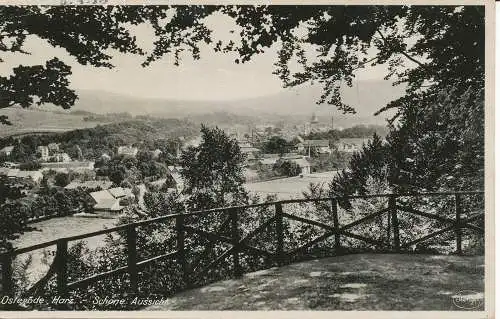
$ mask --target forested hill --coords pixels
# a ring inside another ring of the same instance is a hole
[[[20,138],[20,144],[15,137],[9,137],[0,139],[0,147],[11,145],[15,145],[12,160],[25,161],[30,160],[35,154],[37,146],[52,143],[61,143],[60,148],[67,153],[73,158],[83,157],[84,159],[91,160],[98,158],[104,153],[111,155],[115,152],[117,147],[121,145],[134,145],[146,149],[165,148],[179,138],[189,139],[196,136],[199,131],[199,126],[187,120],[173,119],[159,119],[143,118],[127,121],[97,126],[92,128],[79,129],[60,133],[55,133],[39,135],[30,135]],[[79,156],[79,148],[81,151],[81,156]]]
[[[334,129],[324,132],[313,132],[308,135],[303,137],[310,139],[321,139],[336,140],[342,138],[358,138],[371,137],[375,133],[381,137],[385,137],[388,133],[388,128],[384,126],[378,125],[357,125],[352,127],[348,128],[342,130]]]

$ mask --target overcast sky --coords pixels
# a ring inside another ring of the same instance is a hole
[[[180,66],[176,66],[166,58],[157,61],[145,68],[140,65],[144,60],[144,56],[125,55],[116,52],[112,52],[115,69],[97,68],[78,64],[64,49],[51,47],[48,43],[36,37],[28,37],[25,48],[32,55],[6,55],[0,71],[3,75],[8,74],[12,67],[20,64],[29,65],[41,64],[56,56],[67,64],[72,66],[71,87],[77,90],[102,90],[116,93],[136,96],[185,100],[230,100],[275,94],[282,90],[282,84],[278,78],[272,74],[273,64],[276,60],[278,45],[268,50],[263,54],[254,57],[252,61],[244,64],[235,64],[234,60],[236,56],[228,54],[217,54],[207,47],[202,49],[201,60],[194,61],[189,57],[182,62]],[[153,31],[148,25],[135,30],[138,36],[139,44],[145,48],[152,48]],[[358,81],[370,79],[382,80],[386,68],[378,67],[364,70],[358,74]],[[228,36],[220,30],[228,30],[228,22],[216,16],[210,23],[219,39]]]

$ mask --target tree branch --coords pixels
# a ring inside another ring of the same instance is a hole
[[[411,56],[406,52],[402,50],[398,50],[394,52],[396,52],[401,54],[407,58],[411,61],[417,64],[422,67],[427,68],[427,66],[421,62],[417,60]],[[383,42],[386,43],[386,39],[384,35],[382,34],[380,30],[377,30],[377,32],[381,37]]]

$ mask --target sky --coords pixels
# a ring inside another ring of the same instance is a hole
[[[72,67],[71,88],[77,90],[99,90],[139,97],[172,99],[179,100],[204,100],[208,101],[225,100],[234,100],[275,94],[284,90],[281,82],[272,72],[274,68],[273,64],[277,59],[278,45],[274,45],[264,53],[254,57],[251,61],[243,64],[234,63],[235,55],[215,53],[208,47],[202,48],[200,60],[195,61],[189,57],[183,60],[179,66],[174,66],[172,61],[167,58],[161,59],[146,67],[140,66],[146,57],[112,52],[113,58],[111,62],[116,68],[111,69],[88,66],[82,66],[62,48],[54,48],[45,41],[33,36],[29,36],[24,47],[31,55],[7,54],[4,58],[5,62],[1,64],[0,74],[4,75],[9,73],[13,66],[42,64],[46,61],[56,56]],[[140,46],[148,49],[152,49],[153,29],[147,25],[134,29]],[[220,17],[215,17],[207,23],[213,28],[216,37],[224,39],[230,37],[229,33],[225,31],[231,23]],[[358,81],[369,80],[381,80],[385,74],[385,67],[378,67],[366,69],[358,74]]]

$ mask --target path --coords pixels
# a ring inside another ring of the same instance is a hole
[[[145,310],[459,310],[451,300],[461,291],[468,290],[468,299],[483,298],[484,286],[484,256],[468,257],[448,256],[390,254],[357,254],[309,261],[247,274],[239,279],[219,282],[175,295],[166,304],[151,306]]]

